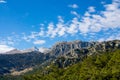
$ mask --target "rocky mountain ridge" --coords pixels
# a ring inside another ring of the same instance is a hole
[[[75,49],[90,49],[91,51],[91,53],[98,51],[105,51],[110,48],[120,48],[120,41],[118,40],[111,41],[97,42],[87,42],[76,40],[78,41],[68,42],[61,42],[57,43],[51,48],[51,52],[49,52],[57,56],[62,55],[64,55],[68,53],[69,52],[73,53],[71,52]]]
[[[101,42],[88,42],[82,41],[76,40],[78,41],[66,42],[59,42],[54,45],[49,50],[45,49],[47,50],[46,53],[42,53],[38,51],[38,48],[30,49],[27,50],[29,51],[23,52],[26,54],[18,54],[16,53],[20,51],[17,50],[13,50],[14,54],[1,54],[0,57],[0,74],[4,75],[5,74],[11,73],[11,70],[20,71],[25,69],[28,68],[34,67],[40,65],[44,66],[45,64],[46,66],[50,63],[53,62],[61,67],[65,67],[66,66],[71,65],[80,61],[85,57],[91,55],[98,54],[102,52],[113,51],[117,49],[120,49],[120,40],[107,41]],[[18,51],[16,52],[14,51]]]
[[[78,46],[78,45],[82,45],[80,42],[77,44],[69,43],[69,46],[72,45],[71,49],[70,49],[66,52],[62,53],[64,54],[60,56],[56,59],[55,59],[54,63],[60,67],[65,67],[76,63],[83,60],[84,58],[90,55],[94,55],[99,54],[106,52],[113,52],[118,49],[120,49],[120,40],[115,40],[113,41],[96,42],[88,42],[90,43],[86,42],[82,42],[88,45],[86,47],[84,44],[84,46],[77,47],[73,47],[77,45]],[[57,50],[55,50],[60,52],[59,50],[61,50],[62,49]],[[64,51],[61,51],[61,53],[62,52]],[[67,50],[63,50],[65,51]]]
[[[31,47],[33,48],[23,49],[25,50],[14,49],[7,52],[1,54],[21,54],[31,52],[36,52],[34,51],[40,52],[42,51],[38,51],[40,50],[36,47]]]

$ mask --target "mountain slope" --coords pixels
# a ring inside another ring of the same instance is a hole
[[[0,57],[0,75],[4,75],[13,73],[15,71],[20,72],[26,70],[28,68],[36,68],[40,67],[42,68],[46,66],[49,66],[50,63],[52,63],[56,64],[59,68],[63,68],[67,67],[71,65],[73,65],[79,62],[81,62],[87,57],[91,55],[92,56],[106,52],[113,52],[118,49],[120,49],[120,40],[113,40],[115,41],[99,42],[89,42],[79,41],[65,42],[61,42],[57,43],[45,53],[42,53],[37,50],[31,51],[29,53],[28,49],[24,54],[16,54],[18,53],[10,54],[1,54]]]
[[[46,54],[46,55],[42,53],[38,52],[34,51],[36,52],[30,52],[22,54],[4,54],[6,55],[1,54],[0,57],[0,74],[3,75],[14,72],[15,71],[19,71],[23,70],[27,68],[31,68],[41,64],[42,62],[48,60],[49,59],[49,55]]]
[[[83,60],[83,61],[68,67],[64,68],[60,68],[54,65],[52,65],[43,70],[43,73],[40,72],[42,71],[37,71],[37,72],[31,75],[25,75],[24,78],[26,80],[34,80],[32,79],[37,80],[120,80],[120,50],[117,50],[113,52],[108,52],[100,54],[98,54],[93,56],[89,56]]]

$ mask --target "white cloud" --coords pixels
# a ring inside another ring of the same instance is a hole
[[[0,0],[0,3],[6,3],[8,2],[4,0]]]
[[[101,38],[97,40],[101,42],[104,41],[116,40],[120,40],[120,34],[115,34],[111,35],[105,38]]]
[[[79,7],[77,4],[71,4],[73,5],[68,5],[68,7],[75,9]]]
[[[46,43],[46,41],[44,40],[37,40],[32,43],[40,45]]]
[[[64,21],[62,17],[63,16],[58,16],[58,20],[60,23],[64,23]]]
[[[80,15],[75,11],[71,11],[71,15],[72,14],[78,17],[79,19],[80,17]]]
[[[48,26],[47,36],[49,37],[49,35],[52,39],[53,38],[57,35],[57,30],[55,29],[55,25],[52,23],[51,22]]]
[[[79,28],[82,33],[95,32],[100,32],[102,30],[109,29],[113,29],[120,28],[120,19],[119,21],[120,17],[120,7],[119,9],[120,5],[119,3],[114,1],[112,4],[109,4],[105,5],[105,11],[100,11],[100,14],[93,14],[89,13],[92,11],[90,11],[86,14],[88,15],[83,17],[81,22],[79,22]]]
[[[55,26],[57,26],[56,30],[59,36],[61,36],[65,35],[66,29],[65,25],[61,23],[59,23]]]
[[[27,37],[30,39],[32,39],[36,38],[36,37],[38,33],[36,32],[31,32],[31,35]]]
[[[89,17],[90,15],[91,14],[87,11],[88,12],[85,12],[84,16]]]
[[[44,37],[45,36],[45,32],[43,27],[41,27],[40,29],[40,33],[39,31],[38,36],[43,36]]]
[[[0,53],[4,53],[12,50],[15,48],[5,45],[0,45]]]
[[[63,18],[60,16],[58,16],[58,23],[57,23],[54,25],[53,23],[49,23],[48,27],[47,28],[47,32],[46,30],[47,37],[54,38],[57,36],[60,36],[58,37],[65,35],[66,30],[66,26],[65,26]]]
[[[61,16],[58,16],[58,23],[49,23],[46,30],[43,26],[40,31],[41,32],[37,32],[33,37],[33,34],[30,35],[34,38],[38,36],[39,35],[41,37],[45,36],[46,37],[53,38],[58,37],[62,37],[68,35],[73,35],[77,34],[78,36],[78,34],[86,36],[87,34],[94,33],[98,33],[98,32],[107,30],[111,29],[115,29],[120,28],[120,2],[119,0],[115,0],[110,4],[103,4],[103,6],[105,9],[96,13],[95,7],[91,6],[87,9],[89,10],[85,12],[83,17],[80,18],[77,16],[81,15],[75,11],[71,11],[71,14],[77,15],[74,18],[69,20],[65,22]],[[68,7],[77,8],[79,7],[75,4],[72,5]]]
[[[66,31],[66,24],[65,26],[64,21],[62,17],[60,16],[59,15],[58,20],[59,21],[56,25],[56,29],[55,29],[58,35],[60,36],[64,36]]]
[[[114,35],[109,36],[106,40],[108,41],[111,40],[120,40],[120,34],[116,34]]]
[[[89,31],[89,27],[91,23],[90,19],[91,20],[89,17],[84,17],[82,21],[80,22],[79,22],[78,26],[79,24],[79,29],[81,33],[85,33],[85,34]]]
[[[31,40],[29,37],[24,34],[23,35],[22,39],[26,41],[26,42],[30,42]],[[31,36],[31,35],[30,34],[30,36]]]
[[[76,15],[76,18],[72,18],[74,19],[67,21],[65,24],[63,19],[61,19],[63,18],[59,16],[59,22],[57,24],[51,23],[48,25],[48,30],[46,32],[48,37],[55,38],[57,36],[64,36],[68,34],[73,35],[78,33],[78,32],[82,34],[86,34],[85,35],[88,33],[96,33],[102,31],[100,30],[113,29],[120,28],[120,11],[119,7],[120,5],[117,5],[120,3],[113,1],[113,3],[111,4],[106,4],[104,5],[105,9],[104,11],[100,11],[100,13],[99,14],[93,13],[91,13],[96,11],[95,8],[96,7],[91,6],[88,8],[88,12],[87,10],[84,15],[80,20],[78,16],[80,15],[77,12],[73,11],[70,12],[75,15]]]
[[[13,37],[8,36],[10,37],[6,37],[8,38],[2,40],[1,38],[0,42],[0,45],[14,45],[14,41],[16,41],[11,38]]]
[[[95,7],[91,6],[88,8],[88,12],[95,12]]]
[[[78,31],[78,19],[77,18],[73,18],[72,22],[69,26],[66,31],[68,31],[66,32],[73,35],[76,34]]]

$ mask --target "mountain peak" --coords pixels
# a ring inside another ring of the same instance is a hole
[[[31,48],[33,51],[39,51],[39,49],[35,46]]]
[[[13,50],[6,52],[6,54],[12,54],[21,53],[23,52],[17,49],[13,49]]]
[[[23,53],[28,52],[39,51],[39,50],[35,45],[34,47],[23,50],[22,52],[25,52]]]

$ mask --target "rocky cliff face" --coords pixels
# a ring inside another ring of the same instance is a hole
[[[78,41],[74,41],[72,42],[60,42],[55,44],[52,48],[50,52],[52,54],[56,56],[64,55],[71,50],[76,49],[86,48],[92,46],[92,43],[88,42]]]
[[[11,73],[11,70],[19,71],[24,70],[24,69],[42,65],[42,66],[46,65],[44,66],[50,65],[48,64],[52,62],[50,61],[52,61],[60,67],[65,67],[76,63],[80,61],[85,58],[85,57],[90,55],[99,54],[104,52],[111,51],[109,52],[116,50],[116,49],[120,49],[120,40],[113,40],[115,41],[98,42],[89,42],[79,41],[65,42],[61,42],[57,43],[51,48],[44,53],[38,52],[40,51],[36,48],[29,49],[25,50],[25,54],[14,54],[20,52],[17,50],[10,51],[15,53],[13,54],[1,54],[0,57],[0,74]],[[21,52],[23,53],[23,51]]]
[[[113,40],[115,41],[100,42],[83,42],[77,41],[77,44],[76,41],[75,41],[71,43],[72,42],[60,43],[55,46],[57,47],[54,47],[52,51],[55,51],[56,54],[57,52],[58,58],[53,62],[60,67],[65,67],[76,63],[80,61],[86,57],[90,55],[101,54],[99,53],[110,52],[117,50],[115,49],[120,49],[120,41],[118,40]],[[66,48],[65,46],[70,46]]]
[[[89,53],[92,53],[90,54],[95,53],[99,51],[101,52],[106,51],[112,49],[110,50],[116,49],[120,49],[120,41],[119,40],[115,40],[113,41],[99,42],[86,42],[80,41],[66,42],[61,42],[57,43],[52,47],[50,52],[49,53],[53,54],[51,55],[60,56],[65,55],[69,53],[73,53],[72,54],[76,53],[76,50],[78,50],[82,52],[83,50],[83,53],[87,53],[89,50]]]

